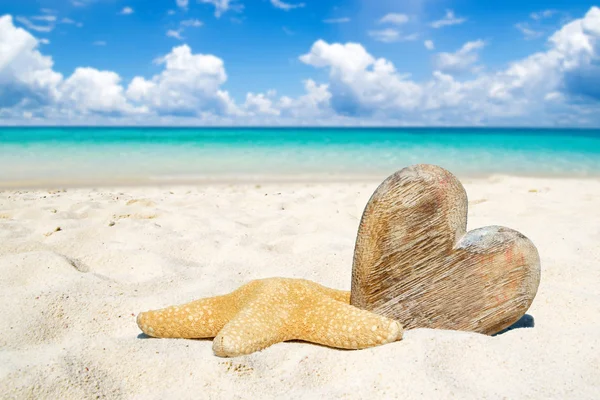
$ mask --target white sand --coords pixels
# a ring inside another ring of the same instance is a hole
[[[538,294],[528,313],[536,320],[534,329],[515,329],[495,337],[460,332],[423,330],[408,331],[401,342],[361,351],[343,351],[300,342],[283,343],[246,357],[223,359],[212,355],[211,340],[142,339],[134,318],[137,312],[228,292],[252,279],[277,276],[307,278],[335,288],[349,289],[354,241],[362,209],[379,182],[347,183],[241,185],[205,185],[167,188],[77,189],[51,193],[47,190],[0,191],[0,398],[208,398],[423,398],[598,398],[600,394],[600,180],[581,180],[498,177],[485,180],[463,180],[470,198],[469,229],[487,225],[504,225],[521,231],[537,245],[542,259],[542,279]]]

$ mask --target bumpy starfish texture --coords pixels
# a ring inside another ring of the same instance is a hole
[[[349,305],[350,293],[325,287],[310,281],[299,279],[271,278],[253,281],[226,295],[206,298],[181,305],[140,313],[137,318],[138,327],[148,336],[164,338],[214,338],[213,351],[217,356],[232,357],[247,354],[264,349],[275,343],[292,340],[301,340],[344,349],[361,349],[393,342],[402,339],[403,328],[399,322]]]

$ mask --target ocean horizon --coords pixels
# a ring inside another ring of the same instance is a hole
[[[412,164],[427,163],[439,165],[460,176],[477,177],[495,175],[566,177],[600,177],[600,129],[499,128],[417,127],[403,128],[315,127],[94,127],[1,127],[0,132],[0,182],[11,184],[34,182],[72,181],[80,183],[100,181],[159,182],[217,179],[251,180],[258,178],[293,177],[325,178],[330,177],[380,177]]]

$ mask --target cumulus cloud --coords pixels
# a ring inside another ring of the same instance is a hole
[[[469,71],[473,71],[473,66],[478,60],[478,55],[477,51],[481,49],[485,46],[485,42],[482,40],[478,40],[465,43],[459,50],[454,53],[443,52],[438,54],[435,61],[435,65],[438,70],[446,73],[455,74],[461,73]]]
[[[561,69],[564,75],[564,86],[568,93],[574,96],[586,96],[600,102],[600,8],[593,7],[583,19],[576,20],[566,25],[560,30],[550,37],[549,41],[553,48],[546,55],[547,60],[554,60],[558,58],[560,73]]]
[[[188,45],[179,46],[156,61],[163,69],[153,77],[138,76],[126,83],[116,72],[98,70],[90,67],[78,68],[67,78],[53,70],[52,58],[40,52],[41,41],[25,30],[15,26],[10,16],[0,17],[0,118],[3,123],[28,120],[45,123],[78,121],[123,124],[134,122],[152,124],[168,123],[209,124],[320,124],[367,125],[372,124],[433,125],[534,125],[545,124],[600,125],[600,8],[592,7],[582,18],[569,22],[549,37],[546,49],[510,63],[507,67],[495,70],[488,68],[462,78],[454,72],[457,67],[471,69],[477,66],[477,53],[484,44],[480,41],[468,42],[454,53],[447,54],[429,78],[418,81],[396,69],[391,61],[373,55],[359,43],[329,43],[319,39],[299,60],[305,64],[325,70],[327,79],[318,83],[310,79],[304,81],[305,93],[296,97],[282,96],[278,98],[274,92],[248,93],[238,106],[224,89],[227,77],[223,60],[212,55],[194,53]]]
[[[2,16],[0,20],[0,111],[4,116],[9,110],[15,115],[23,116],[23,112],[45,113],[49,117],[60,115],[73,117],[91,114],[110,116],[133,116],[142,114],[159,115],[166,113],[172,115],[200,115],[205,114],[236,115],[237,109],[227,93],[220,88],[227,78],[222,60],[212,55],[193,54],[190,48],[186,45],[173,48],[171,52],[157,60],[157,64],[164,66],[163,72],[149,79],[135,77],[125,89],[121,77],[113,71],[101,71],[90,67],[78,68],[67,78],[54,71],[52,59],[38,51],[39,41],[24,29],[15,27],[10,16]]]
[[[220,87],[227,79],[223,61],[219,58],[212,55],[193,54],[190,47],[185,45],[174,48],[169,54],[157,60],[158,64],[165,66],[163,72],[148,80],[142,77],[135,77],[127,88],[127,96],[139,105],[143,105],[160,114],[194,115],[200,112],[211,112],[217,114],[224,114],[228,112],[235,112],[235,107],[227,92],[221,90]]]
[[[41,54],[38,49],[39,41],[24,29],[15,27],[11,16],[7,15],[0,17],[0,108],[10,107],[29,108],[52,103],[59,98],[58,86],[62,79],[62,75],[53,71],[53,63],[52,58]]]
[[[243,107],[247,111],[252,115],[280,115],[280,112],[277,108],[273,107],[273,102],[271,98],[276,93],[270,92],[265,95],[261,93],[257,94],[252,93],[248,93]]]
[[[301,8],[305,6],[305,4],[303,3],[297,3],[295,4],[287,3],[281,0],[270,0],[271,4],[275,7],[287,11],[297,8]]]
[[[425,48],[428,50],[434,50],[435,48],[434,42],[431,40],[425,40],[424,43]]]
[[[458,25],[464,23],[468,19],[461,17],[457,17],[453,10],[447,10],[445,15],[442,19],[431,22],[430,26],[437,29],[447,26]]]
[[[383,111],[392,108],[400,107],[409,109],[417,106],[416,100],[420,95],[421,88],[413,82],[405,80],[403,76],[397,73],[392,63],[382,58],[377,59],[367,52],[365,48],[359,44],[355,43],[340,44],[336,43],[332,44],[319,40],[312,47],[309,53],[301,56],[300,60],[309,65],[329,68],[330,74],[329,90],[331,94],[331,105],[336,112],[343,115],[367,115],[377,110]]]
[[[600,44],[600,8],[594,7],[583,18],[567,24],[549,39],[549,49],[512,63],[504,70],[480,74],[475,78],[462,81],[443,71],[435,71],[429,81],[419,83],[411,80],[396,71],[392,63],[385,59],[372,57],[359,43],[342,44],[319,41],[314,44],[310,52],[300,58],[304,63],[329,70],[330,81],[328,85],[331,96],[330,105],[339,114],[385,118],[397,118],[404,121],[447,124],[452,123],[475,124],[484,123],[541,123],[540,115],[544,115],[544,122],[551,124],[559,119],[577,123],[573,118],[580,113],[592,116],[594,109],[600,116]],[[473,41],[466,44],[456,53],[443,57],[442,65],[446,67],[467,66],[471,68],[476,60],[472,56],[485,44],[481,41]],[[458,60],[451,55],[463,55]]]
[[[185,10],[187,10],[189,4],[189,0],[176,0],[176,3],[177,7],[181,8]]]
[[[330,106],[331,95],[328,84],[318,84],[310,78],[304,81],[305,94],[294,99],[283,95],[278,102],[277,107],[280,111],[280,116],[289,118],[294,121],[298,121],[304,119],[310,121],[314,121],[319,118],[326,117],[330,118],[334,116],[334,112]]]
[[[132,112],[136,109],[127,103],[124,93],[124,89],[120,84],[121,79],[119,75],[111,71],[100,71],[93,68],[77,68],[73,74],[67,79],[63,83],[60,88],[61,94],[61,104],[68,107],[71,110],[76,110],[84,114],[89,112],[110,113],[114,113],[119,114]]]

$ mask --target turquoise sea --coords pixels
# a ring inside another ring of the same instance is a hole
[[[431,163],[443,166],[459,176],[483,176],[495,174],[554,176],[600,177],[600,130],[546,129],[414,128],[142,128],[56,128],[9,127],[0,129],[0,182],[39,182],[69,180],[81,182],[88,180],[149,180],[168,181],[204,179],[297,176],[317,177],[338,176],[383,176],[408,165],[419,163]]]

